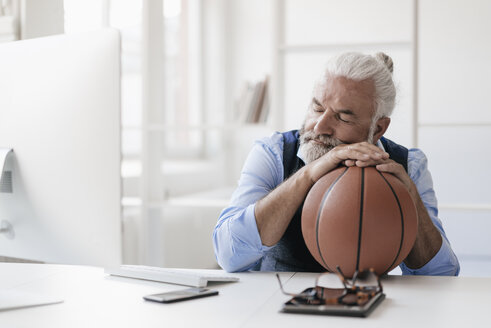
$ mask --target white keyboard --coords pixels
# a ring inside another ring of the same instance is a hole
[[[148,280],[167,283],[198,287],[206,287],[209,281],[214,282],[231,282],[238,281],[239,277],[235,277],[219,272],[215,272],[207,270],[184,269],[172,268],[165,268],[137,265],[122,265],[118,268],[106,268],[105,273],[112,275],[124,277]]]

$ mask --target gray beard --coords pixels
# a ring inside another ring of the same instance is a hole
[[[303,127],[300,131],[300,147],[299,149],[306,164],[310,163],[316,160],[326,154],[335,147],[343,143],[338,139],[326,136],[327,135],[317,135],[312,131],[306,131]],[[323,143],[319,144],[312,140],[317,140]]]

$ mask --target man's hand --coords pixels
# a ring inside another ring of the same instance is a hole
[[[323,156],[308,165],[309,175],[313,183],[320,179],[323,176],[337,167],[342,163],[347,166],[358,166],[363,167],[370,166],[374,166],[380,163],[384,163],[389,157],[390,155],[375,145],[367,142],[360,142],[362,143],[348,144],[343,144],[336,147]]]
[[[415,202],[419,198],[419,194],[416,187],[414,183],[407,173],[402,165],[390,159],[387,159],[382,162],[376,165],[376,169],[381,172],[390,173],[397,177],[406,187]]]

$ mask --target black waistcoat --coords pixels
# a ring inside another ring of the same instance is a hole
[[[319,272],[326,271],[311,255],[303,239],[301,228],[301,215],[303,206],[303,202],[296,212],[283,236],[279,242],[265,254],[261,262],[260,267],[260,271],[294,271]],[[294,130],[283,133],[284,140],[283,155],[284,181],[306,164],[297,156],[299,145],[299,134],[298,130]],[[404,166],[407,172],[408,149],[382,137],[381,141],[386,151],[393,160]]]

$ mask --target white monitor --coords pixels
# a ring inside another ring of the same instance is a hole
[[[5,170],[11,172],[12,182],[12,192],[0,192],[0,221],[9,222],[13,229],[13,234],[0,233],[0,256],[54,263],[82,264],[103,266],[121,264],[121,186],[120,169],[121,161],[120,138],[120,36],[116,30],[106,29],[100,31],[75,35],[64,35],[0,44],[0,147],[13,148],[13,156],[8,157]]]

